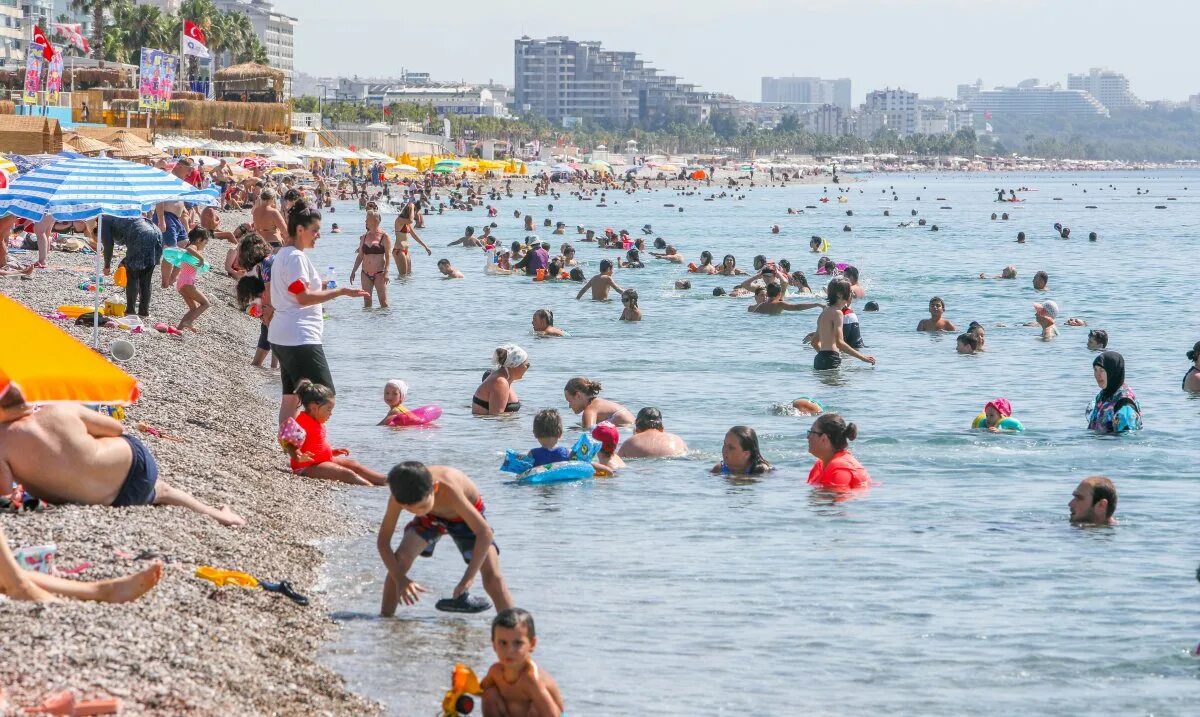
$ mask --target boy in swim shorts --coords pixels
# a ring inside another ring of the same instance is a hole
[[[483,703],[482,710],[484,717],[526,717],[533,714],[539,717],[559,717],[563,714],[564,703],[556,681],[533,661],[532,654],[537,644],[536,630],[532,616],[525,609],[511,608],[499,612],[492,622],[492,644],[498,660],[489,670],[481,683],[483,690]]]
[[[470,596],[469,591],[476,577],[481,574],[484,588],[499,611],[512,607],[512,600],[500,570],[498,548],[493,541],[493,532],[483,515],[485,507],[478,489],[471,479],[459,470],[446,466],[431,466],[409,461],[394,466],[386,477],[391,494],[377,539],[377,547],[388,573],[382,597],[381,615],[387,617],[394,615],[399,602],[409,605],[417,604],[425,588],[408,577],[408,572],[418,556],[431,557],[438,541],[444,535],[450,535],[467,565],[462,579],[455,588],[452,598],[441,600],[435,606],[442,611],[479,613],[492,607],[486,599]],[[401,514],[405,509],[416,516],[405,526],[399,547],[393,551],[391,541]]]

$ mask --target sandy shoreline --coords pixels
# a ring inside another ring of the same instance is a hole
[[[141,435],[157,459],[162,477],[211,504],[231,506],[250,522],[243,528],[226,528],[184,509],[157,507],[125,508],[63,506],[40,514],[0,515],[0,521],[13,548],[57,543],[59,566],[92,565],[77,577],[93,580],[127,574],[145,567],[144,550],[166,563],[162,583],[137,602],[121,605],[70,602],[46,606],[0,601],[0,630],[5,634],[0,682],[14,706],[34,706],[55,690],[71,689],[85,696],[112,695],[125,700],[124,714],[377,714],[380,707],[349,692],[340,677],[316,661],[316,651],[335,629],[321,595],[311,592],[325,558],[315,542],[361,530],[337,507],[339,487],[291,476],[274,441],[277,375],[248,366],[257,336],[257,322],[235,308],[232,280],[216,268],[196,282],[213,305],[197,322],[202,333],[175,340],[154,331],[131,337],[138,353],[124,367],[141,381],[144,393],[123,422],[130,433],[141,420],[184,440],[180,443]],[[42,313],[64,303],[90,303],[89,295],[76,287],[93,257],[52,252],[49,270],[36,273],[32,281],[0,278],[0,291]],[[234,587],[218,588],[193,576],[199,564],[241,570],[267,580],[288,580],[313,602],[301,608],[280,595]],[[151,317],[174,325],[185,309],[174,289],[160,291],[156,271]],[[219,268],[228,245],[211,241],[208,256]],[[56,323],[86,342],[91,331],[64,320]],[[102,351],[117,337],[130,337],[122,331],[101,329]],[[222,222],[233,227],[242,219],[229,212]],[[114,298],[124,290],[110,289],[106,294]]]

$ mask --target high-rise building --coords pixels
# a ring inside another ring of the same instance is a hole
[[[1087,74],[1068,74],[1068,89],[1085,91],[1090,94],[1109,110],[1145,109],[1147,105],[1131,92],[1129,80],[1122,73],[1100,68],[1091,68]]]
[[[25,59],[25,45],[27,37],[27,33],[23,26],[23,16],[19,6],[17,0],[0,0],[0,66],[4,69],[17,69],[23,67]]]
[[[842,136],[848,132],[847,113],[840,107],[831,104],[827,104],[817,109],[806,112],[800,117],[804,129],[815,134]]]
[[[694,122],[702,121],[708,111],[705,96],[692,85],[681,83],[674,76],[662,75],[633,52],[603,50],[597,41],[574,41],[561,35],[542,39],[520,38],[514,42],[514,105],[518,114],[529,112],[544,117],[555,124],[575,122],[584,119],[620,126],[648,126],[669,118],[684,118]]]
[[[887,118],[887,128],[902,136],[916,134],[921,131],[921,120],[917,93],[888,88],[884,90],[878,90],[868,93],[864,106],[864,110],[883,113]]]
[[[978,79],[975,83],[969,84],[961,84],[957,85],[957,91],[956,96],[958,101],[964,103],[969,101],[975,97],[983,88],[983,83],[982,79]]]
[[[829,80],[813,77],[762,77],[761,101],[766,104],[787,104],[808,106],[816,110],[825,105],[832,105],[848,112],[851,108],[851,80],[847,78]]]
[[[294,65],[294,29],[298,19],[277,11],[269,0],[214,0],[217,10],[237,12],[248,16],[257,35],[265,48],[269,65],[285,72],[283,97],[290,97]]]
[[[1014,87],[999,87],[979,93],[966,104],[977,115],[1046,115],[1053,114],[1071,116],[1109,116],[1107,108],[1088,92],[1083,90],[1064,90],[1058,85],[1039,85],[1036,80],[1027,80]]]

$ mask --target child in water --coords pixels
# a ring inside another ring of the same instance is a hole
[[[1019,430],[1015,428],[1009,429],[1000,425],[1003,420],[1012,416],[1012,409],[1011,404],[1006,398],[997,398],[985,404],[983,414],[984,419],[981,423],[977,417],[973,428],[985,429],[990,432],[999,432],[1003,430]]]
[[[599,262],[599,273],[587,281],[578,292],[576,297],[578,301],[591,288],[593,300],[604,301],[608,299],[609,290],[615,290],[624,295],[625,290],[617,284],[612,277],[613,271],[613,264],[608,258]]]
[[[929,305],[930,318],[921,320],[918,325],[917,331],[930,332],[955,331],[956,327],[948,320],[944,318],[945,304],[943,300],[939,297],[935,296],[930,300]]]
[[[638,306],[638,295],[636,289],[627,289],[622,292],[622,301],[624,308],[620,318],[621,321],[641,321],[643,317],[642,312]]]
[[[537,644],[536,631],[532,616],[525,609],[509,608],[498,613],[492,622],[491,639],[498,661],[491,667],[481,683],[483,689],[482,710],[485,717],[499,716],[524,717],[531,715],[542,717],[561,717],[565,704],[554,679],[533,661],[532,654]]]
[[[386,477],[346,457],[350,453],[346,448],[334,449],[328,445],[324,424],[330,419],[336,403],[333,393],[329,388],[303,378],[297,385],[295,393],[299,398],[302,409],[294,421],[305,431],[305,439],[299,447],[290,446],[291,468],[298,475],[322,479],[334,480],[355,485],[384,485]]]
[[[206,229],[198,227],[191,230],[188,235],[188,244],[185,251],[199,262],[199,267],[187,262],[180,264],[176,278],[176,288],[188,307],[188,311],[181,319],[177,327],[180,330],[189,329],[195,332],[194,322],[210,305],[209,301],[195,285],[195,280],[200,268],[205,266],[203,252],[211,233]]]
[[[407,395],[408,387],[405,381],[398,379],[390,379],[385,385],[383,399],[389,410],[385,416],[377,425],[388,425],[393,417],[409,411],[403,405]]]
[[[762,455],[759,446],[757,435],[753,428],[745,426],[733,426],[726,434],[722,448],[722,462],[713,467],[712,473],[726,475],[758,475],[774,469]]]
[[[551,409],[544,409],[536,414],[533,423],[533,432],[540,445],[529,451],[529,458],[533,460],[533,466],[536,467],[570,460],[570,449],[557,445],[563,434],[561,417],[557,410]]]
[[[382,599],[381,616],[393,616],[400,601],[409,606],[416,604],[425,588],[408,577],[408,573],[418,556],[432,557],[437,541],[445,534],[451,537],[467,565],[463,577],[454,589],[453,598],[439,601],[436,608],[453,612],[482,612],[491,606],[485,598],[471,598],[469,591],[477,576],[481,575],[484,588],[500,612],[512,607],[512,600],[500,570],[499,553],[493,539],[493,531],[484,516],[485,506],[477,486],[462,472],[447,466],[427,466],[418,462],[404,462],[393,467],[386,478],[391,493],[377,539],[377,548],[388,573]],[[405,526],[400,544],[394,551],[390,542],[404,510],[414,513],[414,519]]]
[[[591,437],[601,443],[601,447],[596,456],[593,466],[598,468],[603,467],[611,472],[626,466],[625,462],[616,454],[620,438],[619,430],[611,423],[605,422],[597,425],[592,431]]]

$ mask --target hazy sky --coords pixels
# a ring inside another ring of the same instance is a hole
[[[1100,65],[1126,73],[1140,98],[1182,100],[1200,90],[1196,28],[1200,23],[1200,3],[1182,0],[802,0],[594,0],[467,0],[414,4],[385,0],[274,0],[280,11],[297,16],[295,69],[314,75],[397,76],[402,68],[433,73],[434,80],[513,81],[513,39],[565,35],[578,40],[599,40],[606,49],[635,51],[661,69],[711,91],[728,92],[743,100],[759,101],[761,76],[791,75],[852,78],[856,104],[869,89],[898,86],[928,96],[954,96],[956,84],[982,78],[986,86],[1013,85],[1026,78],[1066,83],[1066,75]]]

